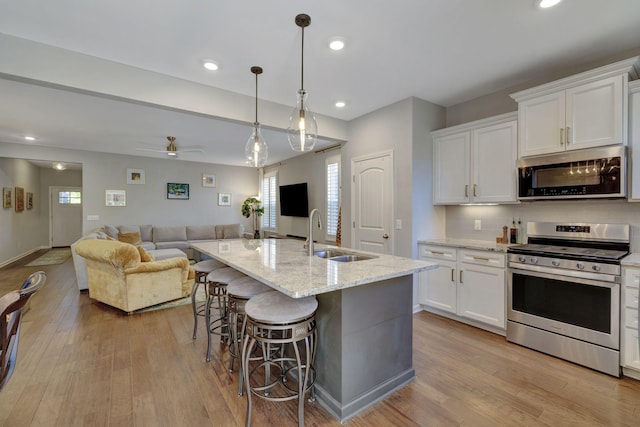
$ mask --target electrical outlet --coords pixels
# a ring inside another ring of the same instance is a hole
[[[474,230],[481,230],[481,220],[477,219],[474,222]]]
[[[402,220],[400,219],[396,219],[395,229],[397,230],[401,230],[402,228]]]
[[[87,215],[87,220],[90,221],[95,221],[99,220],[99,216],[97,215]]]

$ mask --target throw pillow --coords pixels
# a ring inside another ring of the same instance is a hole
[[[153,255],[146,251],[143,247],[139,246],[137,246],[138,251],[142,262],[149,262],[154,261],[154,259]]]
[[[122,242],[131,244],[136,245],[142,243],[141,237],[139,232],[134,232],[136,233],[118,233],[118,240]]]

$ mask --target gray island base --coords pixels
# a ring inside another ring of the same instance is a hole
[[[318,350],[315,364],[316,372],[316,398],[329,412],[342,422],[348,420],[413,380],[416,376],[412,364],[412,319],[413,273],[438,267],[434,263],[387,255],[373,254],[377,258],[360,261],[343,263],[307,255],[300,240],[272,239],[256,240],[238,239],[193,244],[193,249],[210,256],[294,298],[315,295],[320,303],[316,317],[318,329]],[[356,253],[365,252],[344,249]]]

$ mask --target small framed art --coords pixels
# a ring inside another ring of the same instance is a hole
[[[127,169],[127,184],[138,184],[140,185],[145,184],[145,171],[142,169]]]
[[[16,212],[20,212],[24,210],[24,189],[21,187],[15,187],[15,210]]]
[[[167,183],[167,199],[189,200],[189,184],[183,183]]]
[[[230,206],[231,204],[231,193],[219,193],[218,196],[218,205],[223,206]]]
[[[212,174],[203,174],[202,177],[202,186],[205,187],[216,187],[216,176]]]
[[[126,190],[105,190],[105,205],[108,206],[121,207],[126,206]]]
[[[31,192],[27,192],[26,195],[26,209],[29,210],[33,208],[33,193]]]
[[[12,189],[9,187],[3,187],[3,208],[11,208],[12,206]]]

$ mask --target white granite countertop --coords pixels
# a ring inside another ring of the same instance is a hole
[[[483,250],[501,252],[507,252],[507,248],[511,246],[517,246],[517,244],[499,244],[494,242],[477,240],[465,239],[445,238],[442,239],[419,240],[417,244],[429,244],[447,246],[461,248]]]
[[[640,267],[640,253],[631,253],[621,260],[621,265],[627,267]]]
[[[395,256],[376,254],[345,248],[339,249],[353,253],[367,254],[377,256],[373,259],[351,262],[338,262],[307,255],[307,250],[303,248],[303,241],[288,239],[267,239],[259,240],[237,239],[193,243],[193,248],[214,258],[294,298],[304,297],[408,275],[415,272],[438,268],[436,263]],[[336,248],[332,246],[316,244],[314,249]]]

